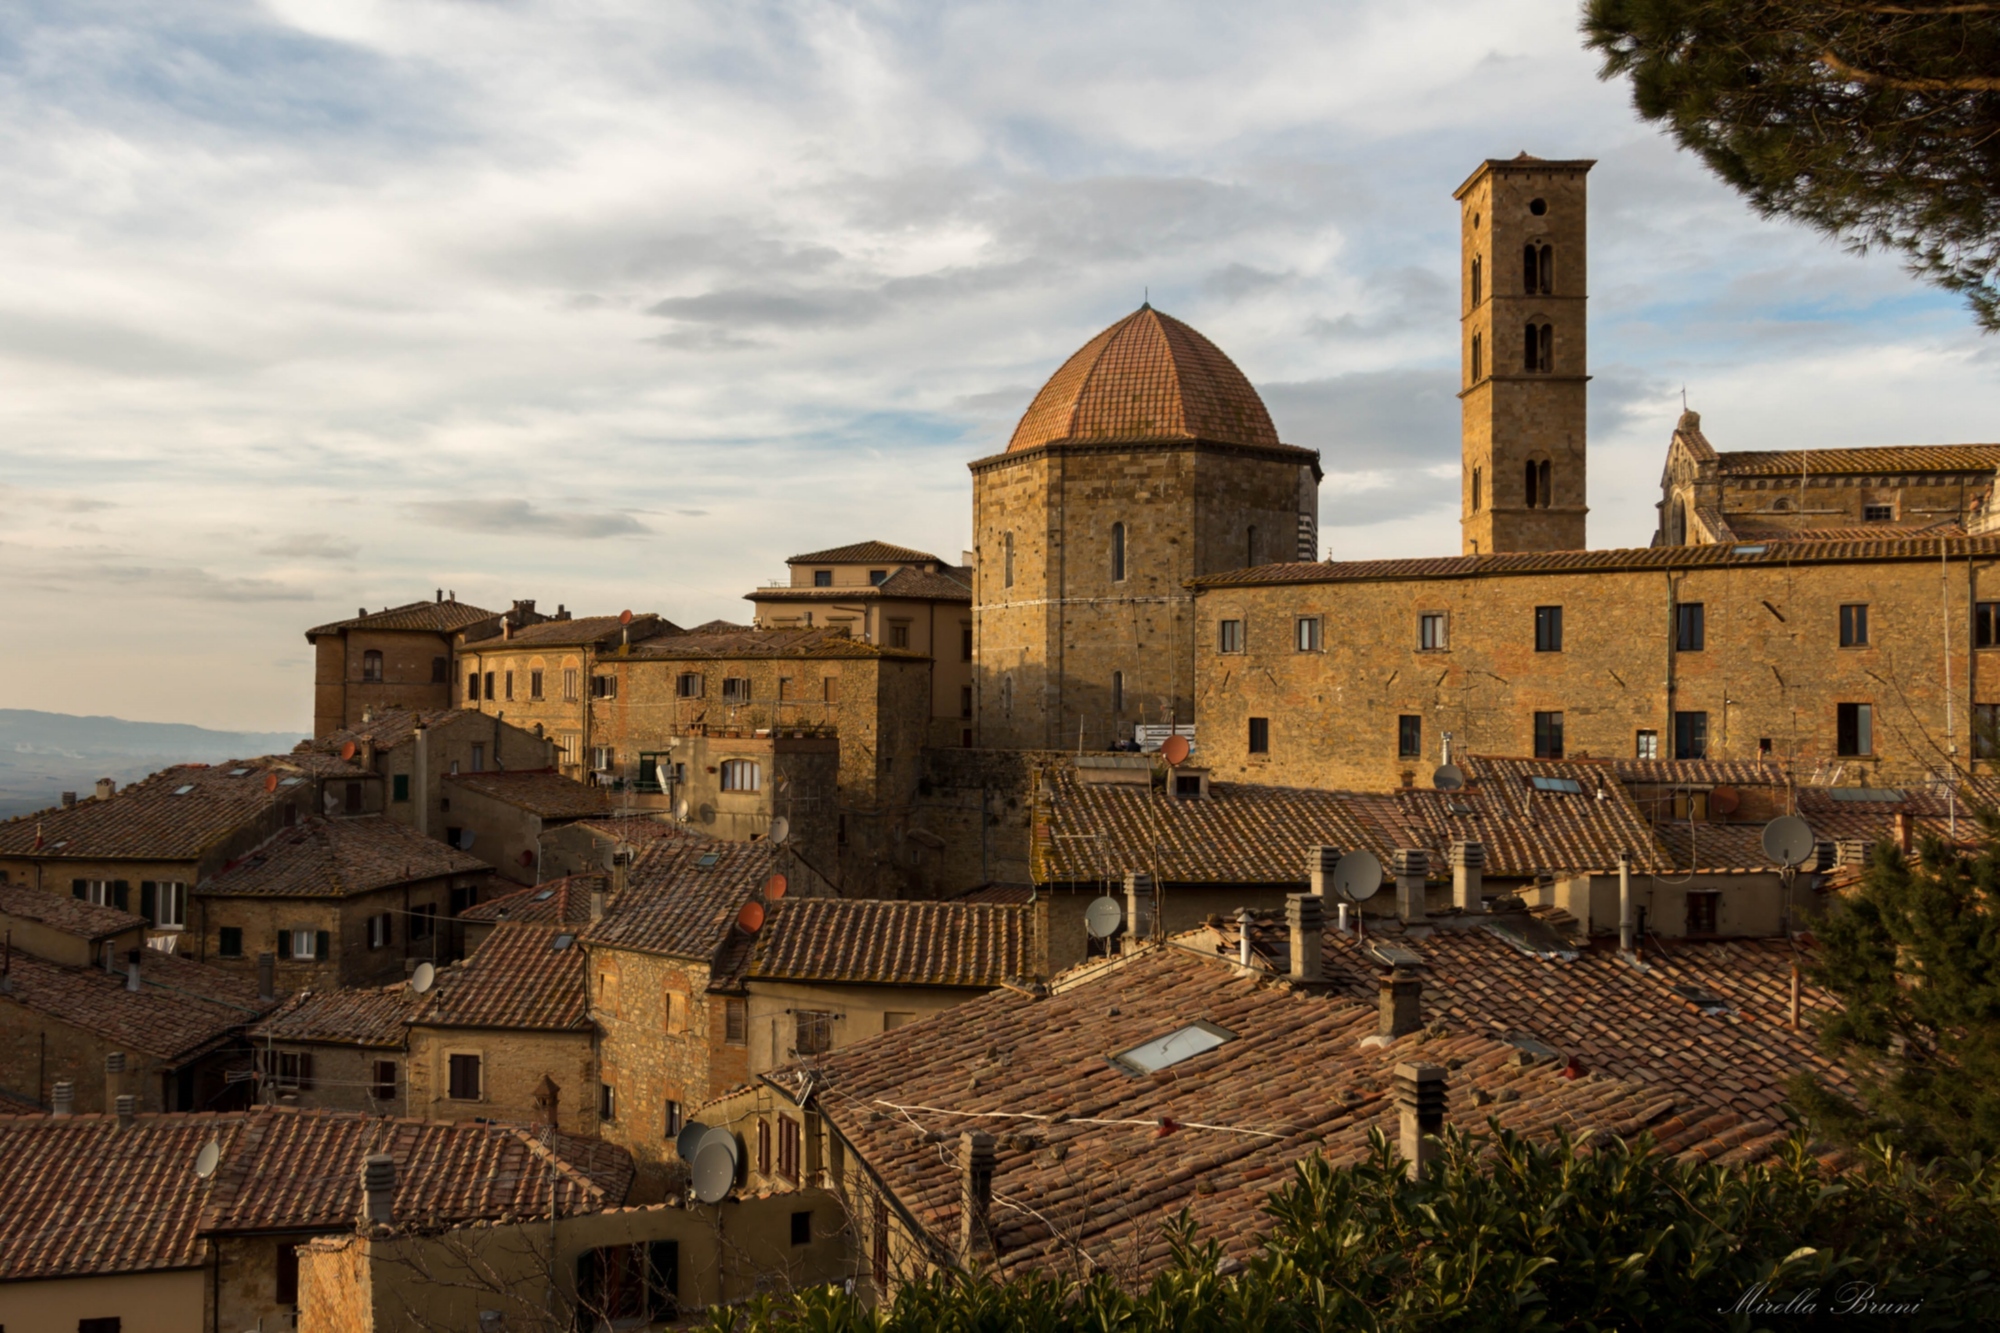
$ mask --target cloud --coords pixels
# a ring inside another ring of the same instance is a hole
[[[555,534],[571,538],[594,539],[650,533],[650,529],[628,513],[617,510],[548,510],[519,499],[470,499],[458,501],[412,502],[404,507],[418,520],[452,531],[502,535],[527,534]]]
[[[354,541],[319,532],[306,532],[292,535],[259,547],[260,553],[273,556],[336,561],[351,561],[359,554],[360,546]]]

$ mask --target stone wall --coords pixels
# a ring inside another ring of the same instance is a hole
[[[360,724],[364,711],[398,708],[430,710],[452,706],[451,640],[445,634],[417,631],[356,630],[320,636],[315,642],[315,738]],[[383,654],[382,680],[363,680],[364,655],[371,650]],[[445,681],[435,683],[433,661],[438,658],[446,659]]]
[[[1052,757],[1046,752],[991,749],[935,749],[926,751],[912,823],[921,834],[918,845],[928,847],[922,882],[924,897],[951,897],[984,883],[1027,884],[1031,879],[1029,849],[1032,816],[1031,785],[1041,763]]]
[[[197,891],[192,909],[195,939],[182,941],[182,952],[194,952],[213,965],[254,973],[259,953],[277,951],[280,930],[309,929],[330,933],[331,959],[307,961],[276,959],[276,979],[278,991],[378,985],[403,980],[412,961],[450,962],[456,955],[454,929],[450,921],[452,884],[463,884],[476,902],[491,894],[491,873],[427,879],[342,898],[255,896],[230,897]],[[436,908],[435,935],[425,939],[410,939],[411,910],[425,904]],[[368,948],[367,919],[383,912],[392,915],[391,942],[383,948]],[[233,957],[221,953],[221,930],[227,926],[241,931],[242,955]]]
[[[748,1075],[747,1057],[726,1043],[725,998],[708,992],[710,975],[707,963],[592,945],[590,959],[594,1017],[599,1029],[603,1081],[615,1088],[618,1116],[601,1127],[602,1137],[631,1151],[638,1169],[634,1200],[647,1201],[666,1197],[672,1168],[679,1162],[665,1133],[666,1102],[677,1102],[691,1119],[694,1107]]]
[[[559,1128],[566,1133],[589,1137],[598,1134],[598,1063],[593,1032],[555,1032],[414,1025],[410,1028],[405,1088],[409,1115],[445,1121],[478,1117],[504,1122],[537,1123],[534,1093],[545,1074],[559,1088]],[[450,1097],[449,1056],[455,1053],[481,1056],[481,1090],[476,1101]]]
[[[277,1089],[278,1104],[304,1108],[362,1112],[373,1115],[401,1116],[407,1114],[406,1098],[408,1053],[401,1047],[366,1047],[350,1043],[269,1041],[258,1039],[252,1045],[259,1067],[273,1074],[282,1067],[278,1057],[285,1054],[310,1056],[312,1063],[312,1085],[291,1090]],[[385,1099],[374,1096],[376,1063],[388,1062],[394,1065],[393,1096]]]

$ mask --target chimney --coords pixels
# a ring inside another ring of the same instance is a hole
[[[73,1115],[74,1091],[72,1083],[66,1079],[55,1083],[52,1089],[52,1116],[56,1118],[66,1118]]]
[[[1324,919],[1322,898],[1308,893],[1288,895],[1286,899],[1290,962],[1290,979],[1297,983],[1320,983],[1324,978],[1322,959]]]
[[[602,921],[604,917],[606,908],[606,892],[601,886],[592,888],[590,895],[590,921],[593,925]]]
[[[444,592],[442,588],[437,588],[435,595],[435,602],[442,605],[444,598]]]
[[[1331,846],[1316,845],[1308,847],[1307,866],[1310,891],[1313,895],[1323,897],[1332,896],[1333,877],[1342,853],[1341,849]]]
[[[502,641],[511,641],[513,625],[511,616],[502,616],[500,624]]]
[[[1899,811],[1894,816],[1894,837],[1900,851],[1906,855],[1911,851],[1912,835],[1912,818],[1907,812]]]
[[[1395,851],[1392,860],[1392,869],[1397,882],[1397,906],[1399,919],[1406,923],[1421,922],[1426,919],[1425,884],[1429,868],[1427,851],[1422,848],[1406,848]]]
[[[275,999],[275,955],[271,952],[263,952],[258,955],[257,968],[258,994],[260,1001],[268,1002]]]
[[[393,1157],[386,1153],[376,1153],[365,1157],[361,1170],[363,1204],[359,1222],[363,1226],[390,1226],[394,1221],[392,1204],[396,1175]]]
[[[77,794],[73,791],[65,791],[60,794],[60,804],[65,809],[74,807],[77,802]]]
[[[1446,1070],[1436,1065],[1398,1064],[1393,1071],[1392,1088],[1400,1119],[1400,1147],[1411,1181],[1422,1181],[1428,1174],[1437,1153],[1437,1137],[1442,1131],[1446,1100]]]
[[[144,949],[134,948],[129,951],[127,956],[126,989],[131,992],[138,992],[142,989],[141,960]]]
[[[367,725],[373,722],[373,711],[372,706],[364,706],[361,717],[361,721],[363,725]]]
[[[1449,857],[1453,872],[1453,888],[1454,902],[1461,912],[1473,914],[1483,913],[1483,869],[1485,857],[1483,844],[1475,841],[1455,841],[1450,846]]]
[[[357,617],[364,617],[368,614],[365,606],[361,606],[357,608]]]
[[[991,1259],[996,1251],[990,1223],[993,1179],[997,1158],[995,1137],[983,1131],[966,1131],[961,1134],[961,1256],[968,1261],[976,1259]]]
[[[1633,953],[1635,942],[1633,905],[1631,879],[1631,859],[1629,851],[1621,851],[1619,855],[1619,924],[1621,953],[1629,957]]]
[[[121,1092],[122,1077],[126,1068],[126,1055],[122,1052],[110,1052],[105,1059],[105,1105],[110,1106],[114,1105]]]
[[[1421,1012],[1422,982],[1414,972],[1404,967],[1398,967],[1381,977],[1378,990],[1379,1034],[1392,1040],[1416,1031],[1422,1026]]]
[[[1142,871],[1128,871],[1125,877],[1126,919],[1126,949],[1132,949],[1155,934],[1156,891],[1151,875]]]
[[[372,736],[363,738],[360,743],[357,756],[360,767],[373,772],[375,765],[375,742]]]
[[[116,1096],[114,1104],[117,1123],[121,1130],[132,1128],[135,1122],[137,1107],[137,1098],[129,1093]]]
[[[626,851],[614,852],[611,858],[609,884],[610,892],[615,895],[623,893],[626,887],[631,856]]]
[[[531,1094],[534,1116],[533,1123],[553,1129],[558,1127],[560,1089],[546,1073]]]
[[[95,786],[95,799],[102,801],[110,800],[116,792],[116,782],[109,777],[97,779]]]
[[[1239,934],[1238,957],[1238,964],[1247,969],[1252,965],[1252,928],[1255,917],[1254,912],[1249,907],[1240,907],[1237,914],[1237,925]]]

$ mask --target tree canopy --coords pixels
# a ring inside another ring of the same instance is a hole
[[[1663,125],[1763,214],[1803,222],[1857,249],[1889,248],[1903,255],[1913,273],[1965,297],[1984,330],[2000,330],[2000,0],[1586,0],[1583,25],[1587,45],[1604,56],[1602,78],[1629,76],[1638,113]]]

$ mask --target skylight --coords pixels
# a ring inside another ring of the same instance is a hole
[[[552,942],[551,947],[552,951],[564,951],[574,943],[575,935],[568,933],[564,933],[556,936]]]
[[[281,780],[279,785],[283,787],[289,787],[299,784],[303,779],[299,777],[288,777]]]
[[[1580,783],[1576,779],[1535,775],[1530,777],[1531,785],[1538,791],[1574,794],[1581,794],[1582,790]]]
[[[227,775],[231,777],[239,777],[247,775],[250,771],[248,768],[236,768],[238,769],[229,770]]]
[[[1236,1035],[1213,1024],[1200,1020],[1111,1057],[1113,1063],[1134,1075],[1157,1072],[1214,1049],[1234,1039]]]
[[[1694,1004],[1705,1016],[1714,1016],[1734,1012],[1733,1007],[1725,1000],[1697,986],[1687,985],[1674,985],[1669,988]]]
[[[1829,788],[1828,795],[1834,800],[1846,802],[1901,802],[1904,798],[1904,792],[1898,789],[1852,788]]]
[[[194,790],[194,784],[185,784],[175,788],[172,794],[176,796],[186,795]]]
[[[710,868],[716,865],[720,859],[720,852],[710,851],[702,855],[697,862],[697,866],[701,868]]]
[[[1757,545],[1739,545],[1734,548],[1734,554],[1741,556],[1761,555],[1766,553],[1766,545],[1759,544]]]
[[[554,890],[550,889],[544,889],[535,895],[533,901],[539,902],[548,900],[554,896]]]

